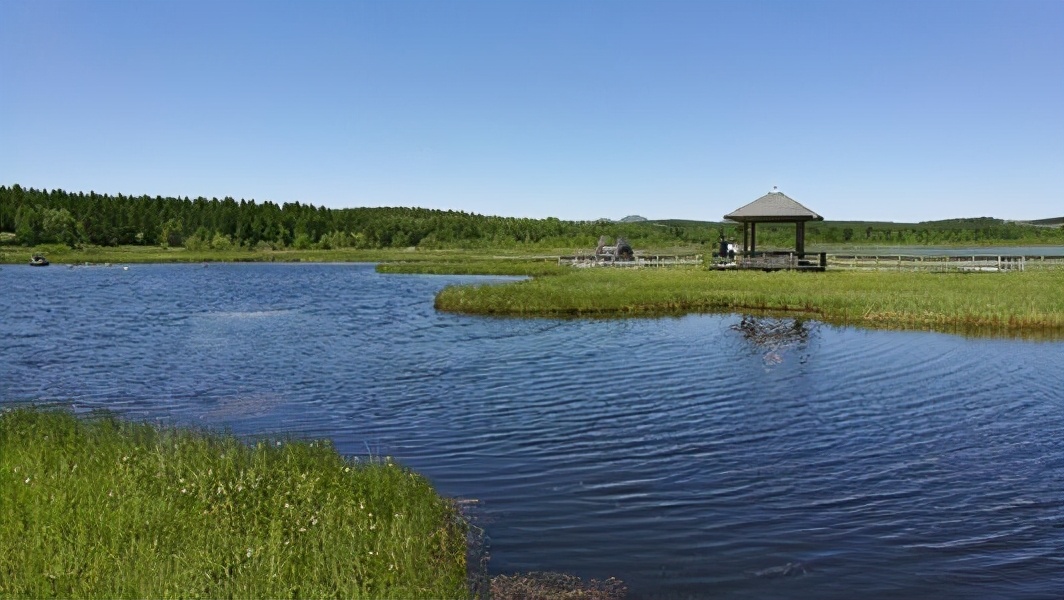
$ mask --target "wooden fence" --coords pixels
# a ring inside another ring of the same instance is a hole
[[[828,254],[826,263],[830,269],[857,270],[905,270],[943,272],[951,271],[970,272],[1001,272],[1064,268],[1064,256],[1009,256],[987,255],[951,256],[881,255],[850,255]]]

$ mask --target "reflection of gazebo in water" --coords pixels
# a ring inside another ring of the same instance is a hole
[[[726,220],[741,223],[743,227],[743,247],[741,255],[736,259],[735,267],[770,270],[791,269],[814,270],[824,270],[826,263],[826,255],[822,253],[814,259],[807,260],[805,249],[805,224],[809,221],[823,221],[823,217],[787,196],[774,187],[771,192],[725,216]],[[758,223],[795,223],[795,252],[757,252],[756,247],[756,227]]]

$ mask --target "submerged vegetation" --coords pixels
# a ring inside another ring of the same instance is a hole
[[[346,462],[327,442],[260,441],[250,446],[233,437],[125,423],[107,415],[82,420],[66,412],[21,408],[0,412],[0,597],[229,597],[466,598],[465,528],[451,503],[439,497],[424,478],[388,461]]]
[[[593,317],[639,316],[704,312],[745,312],[784,313],[810,317],[831,323],[884,328],[932,329],[943,331],[973,330],[1023,332],[1064,332],[1064,272],[984,273],[849,272],[833,271],[818,273],[741,271],[725,272],[689,269],[627,270],[622,269],[576,269],[563,275],[499,285],[469,285],[448,287],[436,295],[436,308],[460,313],[516,316]]]

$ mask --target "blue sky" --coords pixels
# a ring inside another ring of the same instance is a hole
[[[716,220],[775,186],[830,219],[916,221],[978,216],[1027,219],[1064,216],[1064,0],[515,1],[261,2],[0,0],[0,184],[75,191],[308,202],[328,206],[420,206],[489,214],[581,220],[627,216]]]

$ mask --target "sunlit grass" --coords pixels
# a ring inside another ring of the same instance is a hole
[[[1064,272],[985,273],[845,272],[806,273],[792,272],[714,272],[697,269],[585,269],[561,275],[501,285],[471,285],[448,287],[437,294],[436,308],[463,313],[526,316],[580,316],[601,317],[702,312],[734,312],[755,311],[799,314],[834,323],[881,327],[950,330],[964,329],[1003,330],[1064,330]]]
[[[445,248],[441,249],[405,248],[367,249],[343,248],[326,249],[314,248],[300,250],[289,248],[279,250],[243,248],[190,250],[182,247],[138,246],[90,246],[71,248],[61,244],[50,244],[33,247],[0,246],[0,264],[27,264],[34,253],[44,254],[53,264],[146,263],[221,262],[392,262],[401,263],[394,269],[407,269],[409,273],[417,264],[440,263],[435,268],[441,271],[449,266],[455,274],[468,274],[468,269],[459,273],[461,263],[499,264],[494,268],[505,271],[507,263],[527,263],[556,264],[557,256],[590,251],[585,248],[555,248],[532,246],[475,249]],[[692,252],[698,248],[686,247],[681,249],[647,250],[662,254]]]
[[[346,461],[326,442],[258,442],[250,446],[232,437],[125,423],[111,417],[80,419],[64,412],[20,408],[0,414],[0,597],[219,598],[343,597],[348,598],[465,598],[465,531],[452,505],[437,495],[425,479],[387,460],[358,463]]]
[[[150,263],[226,262],[375,262],[393,260],[430,260],[434,254],[427,252],[423,253],[401,249],[371,250],[344,249],[270,250],[257,250],[238,248],[226,250],[211,249],[191,250],[182,247],[134,246],[100,247],[96,246],[74,249],[59,245],[49,245],[32,248],[0,247],[0,263],[25,264],[34,253],[43,253],[53,264]]]

